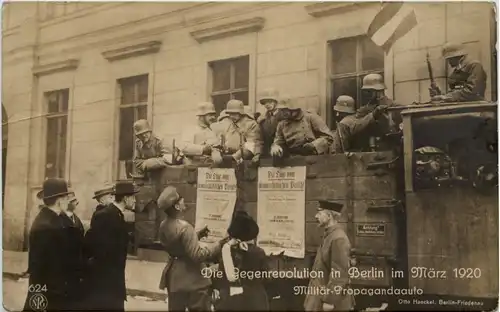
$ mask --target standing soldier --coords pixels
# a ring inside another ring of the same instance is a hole
[[[221,153],[216,149],[212,149],[218,142],[217,138],[214,132],[211,128],[211,126],[217,119],[215,107],[212,103],[206,102],[198,104],[196,115],[198,119],[196,126],[188,130],[187,129],[183,131],[182,141],[180,149],[184,156],[184,164],[191,164],[204,163],[210,160],[212,153]]]
[[[333,135],[331,131],[319,115],[310,113],[303,110],[291,101],[285,104],[280,112],[284,120],[279,121],[276,132],[273,144],[271,148],[271,155],[275,157],[282,157],[288,155],[319,155],[328,153],[333,140]]]
[[[369,137],[365,130],[372,124],[376,123],[378,119],[382,116],[385,106],[377,105],[372,112],[362,117],[356,118],[356,107],[354,99],[352,97],[345,95],[338,96],[338,98],[334,107],[336,125],[336,129],[333,146],[333,152],[336,153],[350,152],[355,151],[362,150],[363,137],[360,136]]]
[[[134,177],[144,177],[146,173],[164,168],[172,162],[171,156],[163,144],[162,140],[153,134],[150,126],[147,120],[142,119],[135,122],[133,126],[135,134],[137,138],[135,142],[134,158],[133,160],[134,164],[137,169],[137,175]]]
[[[324,292],[307,295],[304,304],[305,311],[346,311],[353,310],[354,302],[354,298],[348,294],[349,280],[348,272],[350,264],[350,255],[351,245],[348,237],[338,222],[340,218],[343,205],[338,203],[327,201],[320,201],[318,211],[315,217],[319,224],[325,230],[323,241],[317,253],[312,269],[312,271],[324,273],[316,277],[310,279],[309,288],[314,289],[326,289],[326,295]]]
[[[260,159],[262,144],[259,126],[258,125],[251,115],[245,112],[243,101],[233,99],[228,102],[225,112],[228,116],[228,118],[221,118],[216,127],[216,131],[217,137],[223,136],[223,154],[230,154],[234,160],[238,163],[243,160],[252,160],[253,163],[258,163]]]
[[[180,218],[180,216],[186,209],[183,198],[177,192],[175,187],[169,186],[164,189],[158,199],[158,206],[169,216],[160,224],[160,240],[170,257],[162,273],[159,288],[168,290],[168,311],[185,311],[186,307],[189,311],[210,311],[211,303],[211,297],[210,292],[211,282],[210,278],[202,276],[203,263],[211,260],[215,260],[220,253],[222,246],[226,241],[224,240],[212,246],[208,247],[203,246],[199,243],[199,239],[209,233],[207,231],[196,233],[192,225]]]
[[[470,59],[467,53],[461,45],[453,43],[448,43],[443,47],[442,52],[443,57],[447,60],[448,64],[453,68],[453,71],[448,78],[448,83],[451,91],[444,95],[441,95],[441,91],[437,86],[434,88],[430,88],[430,93],[432,101],[456,102],[479,101],[484,100],[486,85],[486,81],[487,75],[479,61]]]
[[[135,195],[139,191],[131,182],[125,181],[117,181],[114,191],[115,201],[101,210],[96,214],[90,229],[98,239],[93,240],[92,253],[93,257],[92,274],[93,281],[92,286],[92,293],[89,299],[91,309],[105,311],[114,310],[123,311],[126,298],[125,271],[128,242],[128,232],[127,225],[124,219],[124,211],[127,209],[133,209],[135,205]]]
[[[260,126],[263,142],[263,155],[267,157],[270,153],[270,149],[274,139],[277,127],[278,121],[277,108],[279,95],[277,91],[273,89],[268,89],[263,91],[260,95],[259,99],[259,103],[264,106],[266,110],[266,114],[264,116],[260,116],[257,120]]]
[[[70,193],[70,200],[66,210],[63,210],[60,215],[63,226],[66,232],[66,237],[68,241],[68,250],[66,256],[68,259],[67,278],[68,296],[69,302],[71,302],[73,309],[80,309],[83,299],[83,286],[82,282],[84,277],[85,262],[84,257],[84,228],[80,218],[76,215],[75,211],[79,203],[74,193]]]
[[[67,256],[69,248],[65,230],[59,215],[62,211],[67,210],[70,192],[66,181],[59,179],[46,179],[43,184],[42,194],[44,203],[34,221],[30,230],[29,237],[28,265],[29,285],[27,297],[25,302],[24,311],[38,311],[42,310],[49,311],[66,310],[71,309],[67,284],[68,279],[67,272],[78,269],[72,266]]]

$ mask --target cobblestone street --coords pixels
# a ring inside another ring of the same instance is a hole
[[[22,311],[26,295],[28,284],[28,279],[22,279],[17,281],[3,277],[3,305],[6,310],[11,311]],[[136,297],[128,296],[125,306],[125,311],[167,311],[167,305],[165,302],[152,300],[145,297]]]

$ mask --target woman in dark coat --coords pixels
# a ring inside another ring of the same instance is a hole
[[[269,311],[269,303],[266,291],[266,280],[260,276],[249,278],[242,276],[241,272],[249,272],[258,273],[268,271],[267,258],[264,251],[260,247],[256,246],[254,241],[258,234],[259,228],[256,222],[244,211],[237,211],[228,230],[231,240],[225,244],[222,249],[222,256],[219,263],[220,270],[223,272],[223,278],[214,282],[220,293],[220,300],[215,307],[217,311]],[[240,272],[240,274],[230,274],[235,271]]]

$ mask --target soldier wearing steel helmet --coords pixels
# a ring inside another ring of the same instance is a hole
[[[366,129],[372,124],[376,123],[379,118],[383,115],[384,107],[379,105],[372,112],[360,117],[356,117],[356,107],[354,99],[351,97],[346,95],[342,95],[337,98],[336,103],[334,107],[336,124],[337,126],[334,135],[333,152],[338,153],[354,151],[360,148],[357,143],[363,141],[359,139],[361,135],[366,135],[365,129]]]
[[[364,124],[363,118],[369,116],[367,118],[376,117],[376,122],[372,122],[361,131],[366,135],[360,133],[356,139],[356,150],[364,151],[368,149],[372,149],[376,148],[377,142],[384,142],[385,136],[392,132],[397,132],[402,121],[402,118],[399,113],[388,113],[386,108],[397,105],[394,101],[385,95],[385,91],[386,87],[383,78],[380,74],[368,74],[363,79],[363,83],[362,90],[368,98],[368,102],[357,110],[356,117],[359,123]]]
[[[271,146],[274,140],[275,135],[279,118],[278,110],[279,96],[277,90],[273,89],[266,89],[261,92],[259,96],[259,104],[265,107],[266,111],[265,115],[261,115],[257,120],[259,124],[261,131],[263,142],[263,155],[269,155]]]
[[[213,153],[219,153],[219,151],[212,148],[218,143],[216,135],[211,127],[217,119],[216,111],[213,103],[207,102],[198,103],[196,113],[197,119],[197,123],[194,127],[192,126],[188,129],[184,129],[180,146],[180,150],[183,154],[185,156],[183,160],[184,164],[193,164],[204,163],[211,160]],[[218,158],[216,154],[214,158]]]
[[[225,111],[227,118],[221,118],[219,122],[213,127],[218,138],[223,137],[223,143],[221,147],[223,154],[227,155],[231,155],[233,160],[238,163],[244,160],[250,160],[257,164],[259,161],[262,148],[262,143],[260,131],[258,124],[254,119],[251,113],[245,111],[244,104],[242,101],[233,99],[228,102]]]
[[[319,155],[329,153],[333,139],[333,135],[331,131],[319,115],[310,113],[299,107],[297,101],[290,101],[281,103],[283,106],[280,111],[282,120],[278,122],[276,133],[271,150],[271,155],[279,159],[288,155]]]
[[[137,138],[135,142],[135,146],[133,162],[137,169],[137,173],[134,177],[140,178],[144,177],[146,173],[164,168],[171,163],[171,152],[167,150],[163,144],[161,139],[154,135],[148,121],[144,119],[136,121],[133,126],[134,131]]]
[[[435,101],[450,102],[456,102],[479,101],[484,100],[486,85],[486,80],[487,76],[480,62],[470,59],[467,52],[466,52],[461,44],[449,43],[443,47],[442,52],[443,57],[447,60],[448,64],[453,68],[453,71],[448,78],[449,92],[443,95],[439,89],[440,88],[430,88],[431,100]]]

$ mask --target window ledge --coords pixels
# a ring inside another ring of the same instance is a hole
[[[265,23],[265,19],[261,17],[252,18],[233,22],[220,25],[210,26],[190,32],[191,36],[198,42],[201,43],[206,41],[213,40],[236,35],[241,34],[252,32],[256,32],[262,29]]]
[[[58,72],[75,70],[77,68],[79,64],[79,60],[77,59],[70,59],[62,61],[41,65],[37,65],[32,68],[33,75],[38,76],[46,75]]]
[[[345,13],[359,8],[363,6],[371,5],[373,4],[377,4],[377,2],[358,3],[348,2],[321,2],[319,3],[315,3],[306,5],[305,9],[310,16],[318,18],[321,17],[328,16]]]
[[[143,55],[156,53],[160,50],[162,43],[161,41],[150,41],[143,43],[135,44],[106,51],[102,53],[103,57],[109,61],[114,61],[134,57]]]

